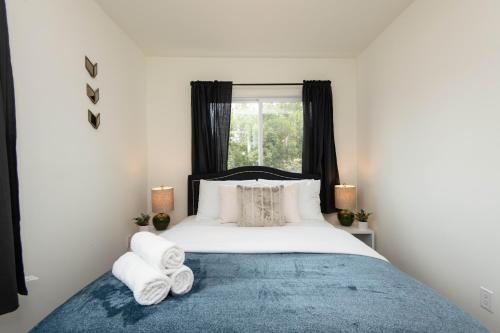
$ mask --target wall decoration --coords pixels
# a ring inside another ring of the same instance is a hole
[[[86,92],[87,96],[94,105],[98,103],[100,95],[99,94],[99,88],[94,90],[87,82],[86,88]],[[98,62],[94,63],[85,55],[85,67],[90,76],[94,79],[97,75],[97,70]],[[98,129],[100,125],[100,113],[95,114],[90,110],[88,110],[88,121],[94,129]]]
[[[88,120],[90,124],[91,124],[93,128],[97,130],[99,128],[100,124],[100,113],[97,114],[97,116],[95,115],[94,114],[92,111],[88,110]]]
[[[99,89],[98,87],[95,91],[88,83],[86,87],[87,95],[93,104],[97,104],[97,103],[99,100]]]
[[[97,75],[97,68],[98,64],[96,62],[95,64],[91,62],[89,58],[86,55],[85,58],[85,66],[89,74],[92,78],[95,78]]]

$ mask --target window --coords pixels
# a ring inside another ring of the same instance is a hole
[[[254,99],[243,98],[239,99],[233,99],[231,115],[228,163],[228,168],[261,165],[294,172],[301,172],[302,156],[303,116],[302,103],[300,98],[262,98]]]

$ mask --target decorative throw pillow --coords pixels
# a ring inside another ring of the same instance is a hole
[[[237,222],[239,217],[240,209],[238,202],[237,188],[236,185],[219,185],[219,191],[220,201],[219,208],[219,221],[222,223],[226,223]]]
[[[297,223],[301,222],[301,217],[299,207],[299,196],[300,184],[296,183],[290,184],[284,184],[284,193],[283,208],[286,222],[291,223]]]
[[[237,188],[236,185],[219,185],[219,221],[222,223],[230,223],[237,222],[240,214],[240,206],[238,202]],[[290,184],[284,184],[284,190],[282,203],[283,205],[283,211],[286,223],[301,223],[301,217],[299,211],[299,201],[298,197],[299,187],[299,183],[292,183]],[[259,186],[270,186],[268,185],[255,183],[257,184],[252,184],[253,187]]]
[[[219,201],[219,185],[249,185],[257,183],[255,180],[235,181],[224,181],[200,180],[198,208],[196,220],[200,221],[206,219],[217,219],[219,215],[220,204]]]
[[[284,185],[276,186],[261,186],[255,187],[238,185],[237,187],[238,201],[240,208],[238,223],[239,227],[254,227],[277,226],[283,226],[285,223],[285,217],[283,211],[284,189]]]
[[[321,212],[320,201],[320,196],[319,198],[321,184],[320,180],[305,179],[303,180],[275,180],[259,179],[258,182],[263,184],[272,185],[282,185],[287,186],[293,184],[299,184],[298,197],[298,210],[302,220],[325,220]]]

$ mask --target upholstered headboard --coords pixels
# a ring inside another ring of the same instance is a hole
[[[193,215],[197,214],[200,181],[201,179],[210,180],[219,180],[223,181],[228,180],[250,180],[255,179],[284,180],[307,179],[320,179],[319,175],[311,175],[288,172],[268,167],[258,166],[249,166],[245,167],[242,167],[231,169],[227,171],[213,174],[195,175],[188,175],[188,215]]]

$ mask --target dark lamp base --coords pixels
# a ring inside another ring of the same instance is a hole
[[[342,210],[338,212],[337,215],[338,220],[342,226],[350,226],[353,224],[354,220],[354,213],[348,210]]]
[[[153,224],[156,230],[160,231],[162,230],[166,230],[170,222],[170,216],[167,214],[163,213],[159,213],[153,217]]]

